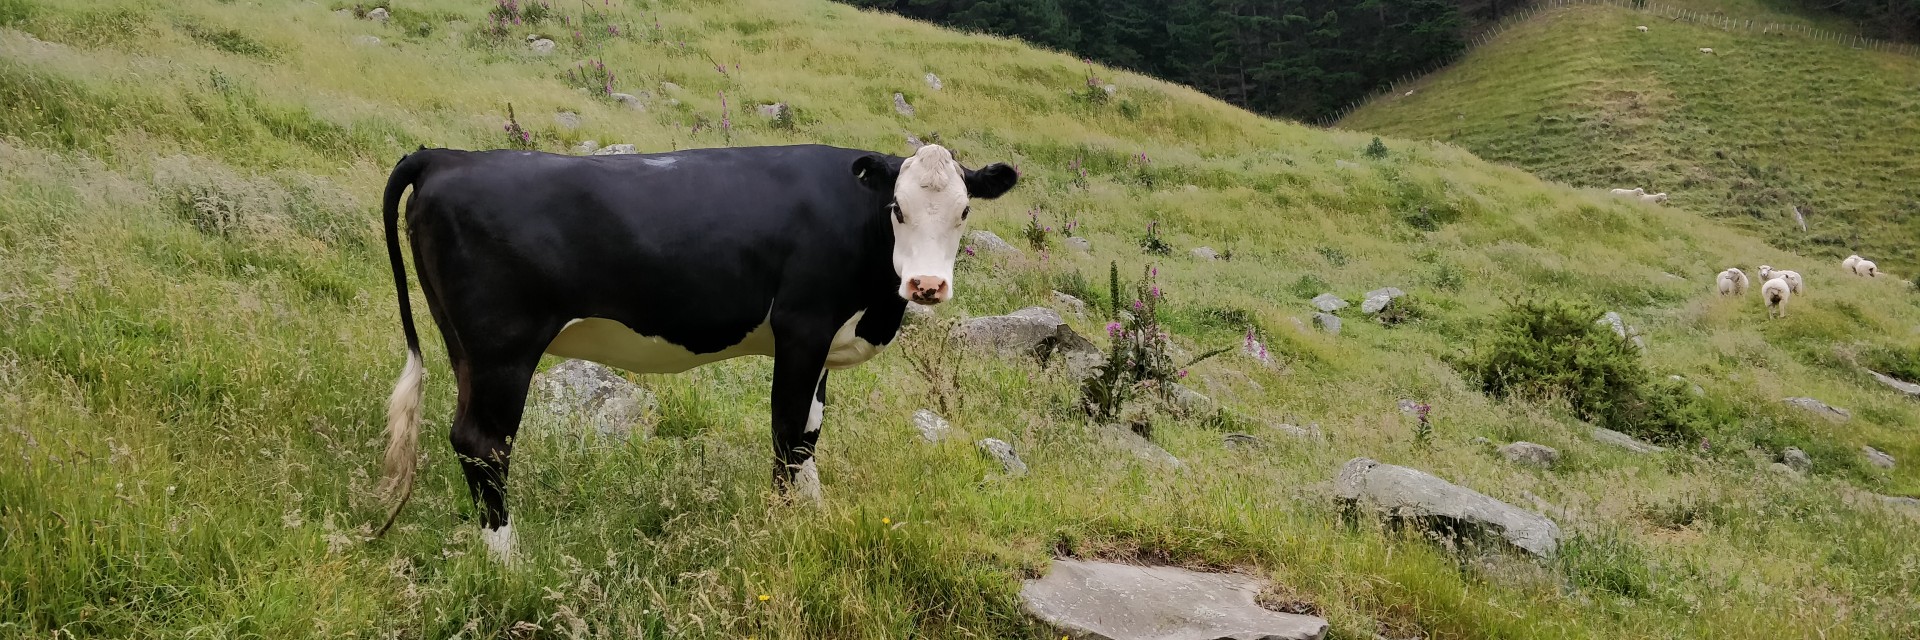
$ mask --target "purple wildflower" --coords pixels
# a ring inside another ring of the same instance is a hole
[[[1156,285],[1151,288],[1150,292],[1151,298],[1158,298],[1161,296],[1161,292],[1160,288]]]
[[[971,245],[965,246],[965,251],[966,255],[971,256],[976,255],[975,248]]]
[[[1188,372],[1184,368],[1177,373],[1179,378],[1183,378],[1187,377]]]
[[[1110,337],[1119,337],[1123,331],[1122,325],[1118,322],[1109,322],[1106,327],[1107,332]]]
[[[1142,310],[1144,306],[1143,302],[1139,300],[1135,300],[1133,303],[1133,309],[1137,311]]]

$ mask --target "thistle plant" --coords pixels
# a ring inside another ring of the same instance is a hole
[[[508,111],[508,118],[503,127],[509,148],[524,150],[533,150],[535,146],[531,139],[531,134],[517,122],[512,105],[508,103],[507,107]]]
[[[1110,346],[1106,358],[1082,384],[1082,404],[1089,417],[1097,422],[1111,421],[1118,416],[1123,406],[1144,393],[1165,404],[1169,403],[1168,386],[1187,375],[1187,367],[1228,350],[1222,349],[1209,352],[1180,365],[1171,356],[1171,337],[1159,323],[1158,310],[1166,295],[1157,282],[1157,267],[1144,267],[1142,280],[1134,287],[1131,303],[1121,303],[1117,262],[1111,262],[1109,273],[1109,290],[1114,293],[1114,319],[1105,326]]]

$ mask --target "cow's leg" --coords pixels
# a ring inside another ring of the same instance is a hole
[[[504,561],[510,558],[514,539],[504,498],[513,441],[517,434],[532,374],[537,364],[539,350],[520,354],[510,358],[469,356],[467,369],[459,372],[458,404],[450,438],[463,469],[472,497],[480,511],[482,537],[496,558]]]
[[[826,372],[824,366],[832,332],[793,332],[801,335],[783,335],[780,326],[776,324],[776,351],[771,401],[774,460],[773,482],[776,492],[794,494],[817,501],[822,498],[817,469],[813,458],[818,438],[825,397]]]

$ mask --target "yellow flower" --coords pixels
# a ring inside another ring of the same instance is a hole
[[[758,600],[762,602],[770,601],[771,595],[766,594],[762,594],[758,596]]]
[[[882,517],[882,523],[885,524],[891,524],[891,519],[886,517]]]

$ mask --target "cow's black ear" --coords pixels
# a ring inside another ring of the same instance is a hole
[[[871,154],[858,158],[851,167],[851,173],[866,187],[878,192],[892,194],[897,176],[897,170],[893,164],[888,162],[886,158],[877,154]]]
[[[1018,171],[1004,163],[996,163],[978,170],[967,172],[964,177],[969,197],[987,199],[996,199],[1009,191],[1018,183]]]

